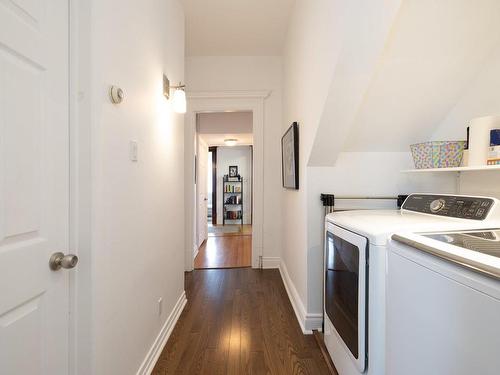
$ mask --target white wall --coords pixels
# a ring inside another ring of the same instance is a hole
[[[184,289],[184,226],[183,187],[184,162],[183,151],[184,139],[183,116],[174,113],[162,94],[162,74],[166,73],[172,82],[184,81],[184,17],[181,5],[175,0],[118,1],[114,0],[92,1],[89,14],[90,46],[90,76],[84,78],[91,82],[90,91],[82,94],[91,98],[91,163],[92,173],[91,208],[92,336],[92,374],[132,374],[136,373]],[[125,91],[125,100],[119,105],[110,104],[108,90],[111,84],[120,86]],[[139,162],[129,161],[129,140],[136,140],[139,145]],[[159,315],[158,298],[163,298],[163,313]]]
[[[264,212],[263,257],[279,257],[281,248],[281,219],[274,214],[281,211],[281,157],[279,144],[281,138],[282,98],[282,59],[278,57],[228,57],[220,56],[214,57],[206,56],[204,57],[188,57],[186,63],[186,83],[189,91],[222,91],[271,90],[270,96],[265,99],[264,118],[265,123],[264,136],[264,180],[265,184],[264,199]]]
[[[223,193],[223,176],[229,173],[229,166],[238,165],[238,172],[243,179],[243,224],[251,224],[252,194],[252,151],[250,146],[237,146],[233,147],[217,147],[217,222],[219,225],[223,223],[223,207],[224,197],[229,195]],[[238,224],[240,221],[229,221],[228,224]],[[236,187],[242,184],[236,183]]]
[[[481,68],[480,72],[464,92],[454,107],[448,114],[433,134],[432,140],[448,140],[465,139],[466,133],[466,128],[470,120],[476,117],[500,114],[500,95],[498,95],[498,87],[500,87],[500,44],[498,44],[488,59]],[[490,172],[472,173],[461,173],[460,190],[462,194],[476,194],[494,196],[500,198],[500,174],[497,172]]]
[[[437,129],[433,138],[464,139],[466,122],[472,117],[499,113],[500,103],[495,92],[498,82],[500,55],[493,46],[498,43],[495,16],[499,10],[498,2],[485,0],[480,8],[466,1],[438,4],[432,1],[416,2],[407,0],[373,1],[353,0],[317,1],[297,0],[290,23],[284,58],[284,112],[283,131],[293,121],[299,121],[300,143],[300,191],[284,191],[283,196],[283,263],[308,315],[321,312],[320,270],[322,233],[320,193],[368,195],[393,195],[418,191],[456,192],[455,175],[405,175],[398,172],[413,166],[407,149],[411,141],[424,141]],[[498,177],[490,174],[463,174],[460,189],[465,193],[498,191]],[[418,27],[425,16],[433,23],[434,32],[422,33]],[[493,51],[492,55],[481,73],[486,56]],[[439,127],[439,121],[458,102]]]
[[[420,182],[413,177],[400,174],[400,170],[411,168],[409,152],[342,152],[343,141],[348,133],[348,126],[355,116],[377,64],[377,58],[383,49],[394,19],[399,7],[399,1],[378,2],[329,0],[314,1],[298,0],[293,11],[284,56],[284,111],[283,132],[292,121],[299,121],[300,147],[300,191],[283,191],[283,250],[282,255],[283,263],[306,314],[314,315],[321,313],[321,268],[323,232],[323,211],[320,201],[320,193],[325,192],[341,195],[393,196],[417,190],[428,191],[437,183],[443,185],[443,190],[452,191],[454,187],[452,178],[445,176],[436,177]],[[312,329],[319,320],[308,322],[306,316],[305,329]],[[317,132],[320,126],[328,131]],[[334,165],[334,167],[322,167],[322,165]]]
[[[297,0],[292,13],[284,52],[283,99],[283,111],[282,134],[294,120],[299,122],[299,190],[281,190],[283,195],[282,218],[282,262],[288,273],[299,298],[303,310],[307,312],[308,247],[307,240],[307,162],[314,135],[328,92],[329,83],[333,74],[335,64],[341,45],[341,39],[338,31],[341,27],[344,11],[338,11],[338,1],[315,1]]]

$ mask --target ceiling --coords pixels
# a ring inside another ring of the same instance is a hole
[[[206,142],[208,146],[225,146],[224,139],[230,138],[231,139],[238,139],[236,146],[248,146],[253,144],[253,134],[244,134],[238,133],[240,134],[228,134],[224,135],[216,134],[200,134],[200,137]]]
[[[285,39],[289,17],[295,0],[181,0],[184,7],[186,19],[186,56],[268,56],[281,55]]]
[[[201,113],[197,115],[197,131],[201,138],[210,146],[224,146],[224,140],[229,138],[238,140],[237,145],[253,145],[253,116],[252,112],[217,112],[215,113]]]

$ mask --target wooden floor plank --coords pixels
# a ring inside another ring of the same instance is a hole
[[[247,234],[240,234],[238,235],[229,235],[210,237],[200,246],[199,251],[194,261],[194,265],[195,269],[217,268],[251,267],[252,240],[252,236]]]
[[[256,270],[249,268],[237,268],[235,269],[197,270],[186,274],[186,291],[188,302],[153,371],[154,375],[185,374],[218,374],[225,375],[229,374],[284,375],[305,374],[316,375],[331,374],[320,350],[312,336],[303,335],[277,270]]]

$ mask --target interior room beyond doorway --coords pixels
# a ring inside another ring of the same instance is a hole
[[[253,161],[253,149],[252,112],[218,112],[197,114],[196,157],[196,187],[197,227],[196,234],[198,249],[194,262],[195,268],[217,268],[250,267],[252,256]]]

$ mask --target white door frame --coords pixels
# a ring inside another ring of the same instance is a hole
[[[254,187],[252,191],[253,206],[252,245],[252,268],[260,268],[263,255],[263,225],[264,219],[263,214],[264,196],[264,129],[265,123],[264,108],[265,100],[272,92],[267,91],[221,91],[199,92],[187,92],[188,101],[185,125],[185,205],[186,209],[185,224],[186,231],[185,236],[186,247],[185,262],[185,271],[192,271],[194,267],[194,256],[197,252],[195,237],[196,230],[195,183],[195,170],[194,165],[196,126],[196,114],[201,113],[235,111],[253,111],[253,137],[254,141],[253,148],[253,165]]]

